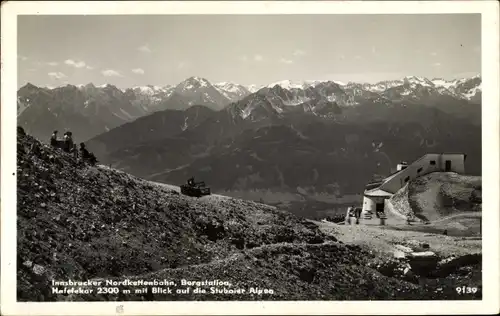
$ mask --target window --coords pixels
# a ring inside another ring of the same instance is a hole
[[[407,176],[404,180],[405,183],[409,181],[410,179],[409,175],[408,178]]]
[[[418,173],[420,173],[421,172],[423,168],[422,167],[418,169],[417,172]]]
[[[430,165],[436,165],[436,161],[432,160],[430,161]]]

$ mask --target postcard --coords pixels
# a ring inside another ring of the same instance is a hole
[[[449,314],[496,313],[499,308],[499,28],[499,6],[497,1],[394,2],[308,1],[193,1],[15,2],[2,3],[2,179],[1,184],[2,234],[2,314],[8,315],[305,314]]]

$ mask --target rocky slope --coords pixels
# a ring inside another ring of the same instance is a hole
[[[190,128],[195,127],[212,115],[215,112],[204,106],[192,106],[185,110],[169,110],[159,111],[153,114],[138,118],[136,121],[124,124],[106,133],[101,134],[91,139],[87,144],[95,153],[98,157],[105,157],[122,148],[127,148],[134,144],[144,144],[150,142],[156,142],[178,134]]]
[[[466,176],[453,173],[436,172],[418,178],[412,181],[399,191],[390,199],[395,211],[418,221],[432,223],[439,222],[443,222],[448,218],[454,217],[461,214],[481,212],[482,206],[482,184],[480,176]]]
[[[315,225],[272,207],[266,205],[214,195],[198,199],[181,195],[170,186],[149,182],[103,166],[93,167],[85,164],[76,157],[42,143],[30,136],[18,135],[17,208],[17,227],[18,301],[146,299],[182,299],[210,300],[217,299],[243,299],[233,295],[170,297],[163,295],[137,295],[119,296],[113,295],[68,296],[51,293],[50,281],[122,278],[164,278],[197,280],[214,278],[232,283],[233,288],[257,286],[271,288],[275,294],[266,296],[248,295],[242,300],[271,299],[399,299],[442,297],[435,292],[407,282],[385,276],[366,266],[373,256],[357,247],[339,243],[334,236],[327,236]]]

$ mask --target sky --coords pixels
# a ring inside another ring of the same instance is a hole
[[[204,77],[213,83],[222,82],[263,85],[282,80],[327,80],[365,82],[399,79],[409,75],[448,79],[471,76],[481,73],[481,14],[448,14],[338,15],[158,15],[18,16],[18,88],[29,82],[36,85],[53,87],[68,84],[86,84],[91,82],[97,85],[109,83],[124,88],[146,85],[174,85],[192,76]]]

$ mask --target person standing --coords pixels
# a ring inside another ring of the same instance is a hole
[[[73,148],[73,146],[72,133],[68,131],[64,135],[64,149],[66,152],[70,152]]]
[[[57,139],[57,135],[58,131],[56,130],[55,130],[52,135],[50,140],[50,144],[54,147],[56,147],[58,143]]]
[[[356,207],[358,208],[355,208],[355,214],[356,220],[356,224],[359,224],[361,216],[362,210],[360,207]]]
[[[348,208],[346,214],[346,224],[350,224],[350,219],[352,215],[353,211],[353,207],[351,206],[349,207]]]

